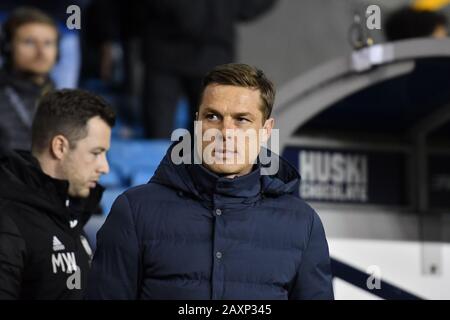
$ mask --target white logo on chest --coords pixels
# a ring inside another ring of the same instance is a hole
[[[74,252],[60,252],[56,253],[53,253],[51,258],[52,262],[53,272],[55,274],[59,271],[67,273],[72,273],[77,271],[77,266]],[[53,236],[52,244],[53,246],[53,251],[61,251],[65,250],[64,244],[55,236]]]
[[[55,236],[53,236],[53,251],[60,251],[65,250],[65,247],[59,239]]]
[[[57,274],[58,270],[66,273],[72,273],[76,271],[78,267],[77,266],[74,252],[66,252],[64,253],[53,253],[52,256],[52,261],[53,273]]]

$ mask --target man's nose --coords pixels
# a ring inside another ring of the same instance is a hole
[[[45,43],[39,42],[40,43],[36,43],[36,47],[38,55],[42,56],[44,53],[46,49],[46,47]]]
[[[102,174],[108,174],[110,170],[108,161],[106,155],[106,153],[103,153],[102,157],[100,161],[101,161],[99,169],[99,172]]]
[[[222,125],[221,132],[224,140],[229,139],[231,139],[234,135],[234,131],[236,128],[235,124],[232,118],[225,117],[222,123]]]

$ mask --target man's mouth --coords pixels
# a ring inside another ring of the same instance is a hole
[[[90,181],[89,184],[89,188],[95,188],[98,182],[99,181],[94,180],[92,181]]]
[[[215,150],[215,156],[222,157],[233,157],[238,153],[235,151],[225,150],[221,150],[221,149],[219,150]]]

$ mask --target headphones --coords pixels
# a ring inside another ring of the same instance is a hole
[[[10,58],[10,45],[6,35],[6,22],[0,26],[0,55],[3,60],[4,64],[6,63],[6,60]]]

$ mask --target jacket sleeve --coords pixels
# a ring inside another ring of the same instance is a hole
[[[140,253],[136,231],[128,199],[126,195],[121,195],[116,200],[104,224],[99,231],[97,235],[97,245],[90,272],[86,298],[90,300],[132,300],[138,298],[139,285]]]
[[[22,277],[24,268],[26,251],[25,240],[23,239],[15,222],[0,208],[0,300],[19,299],[21,292]]]
[[[313,218],[309,240],[306,248],[303,254],[301,263],[292,288],[289,294],[289,300],[330,300],[334,299],[330,261],[328,246],[323,226],[317,213],[313,211]]]

